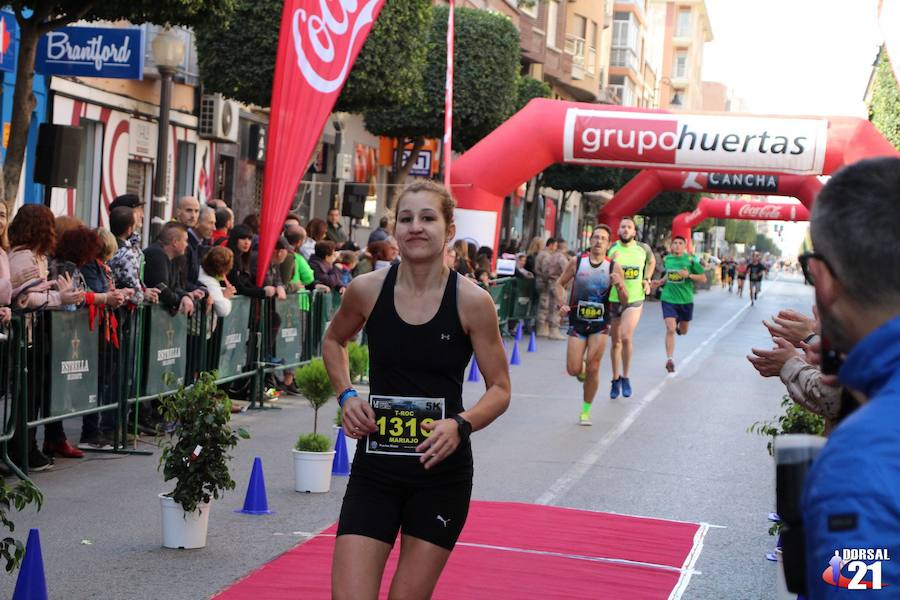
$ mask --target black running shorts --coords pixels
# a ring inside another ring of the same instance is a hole
[[[338,536],[352,534],[373,538],[394,546],[398,531],[452,551],[466,521],[472,489],[471,481],[437,486],[419,487],[382,482],[372,478],[355,474],[351,478],[343,500],[337,532]]]

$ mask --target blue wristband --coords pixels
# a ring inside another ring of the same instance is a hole
[[[351,397],[358,397],[359,395],[357,391],[351,387],[344,390],[338,397],[338,403],[340,407],[343,407],[344,402]]]

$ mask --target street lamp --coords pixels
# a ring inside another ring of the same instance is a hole
[[[151,237],[155,237],[165,220],[165,206],[167,199],[168,135],[172,85],[172,79],[178,66],[182,64],[184,53],[184,44],[180,37],[168,28],[156,34],[151,44],[153,57],[160,74],[160,104],[158,126],[158,137],[153,201],[151,207]]]

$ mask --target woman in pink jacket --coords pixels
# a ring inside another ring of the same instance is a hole
[[[13,308],[27,310],[51,309],[80,304],[84,298],[84,292],[75,288],[70,276],[64,275],[53,281],[48,281],[48,255],[53,252],[56,242],[53,213],[43,205],[29,204],[20,208],[9,226],[8,236],[11,248],[9,261]],[[28,397],[28,420],[34,420],[40,411],[46,413],[45,407],[39,407],[39,399],[45,399],[46,394],[42,392],[46,380],[38,381],[39,374],[47,369],[37,362],[45,357],[35,357],[35,347],[32,343],[27,353],[28,371],[35,379],[29,382],[29,390],[37,392]],[[61,421],[45,425],[44,449],[72,458],[83,456],[82,452],[68,442]],[[37,471],[48,469],[53,463],[37,448],[35,428],[28,430],[29,442],[28,461],[30,470]],[[19,456],[22,432],[18,431],[10,443],[10,455],[14,462],[22,464]],[[38,313],[29,317],[29,342],[34,342],[35,335],[41,335],[45,328],[35,326],[35,319],[41,318]],[[39,340],[46,344],[50,340]]]

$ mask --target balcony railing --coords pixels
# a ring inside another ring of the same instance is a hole
[[[583,38],[575,36],[571,34],[567,34],[566,36],[565,49],[564,47],[565,52],[573,56],[573,64],[580,66],[584,66],[585,58],[584,59],[585,52],[586,40]]]
[[[610,65],[616,67],[622,67],[629,68],[636,72],[639,72],[638,61],[637,55],[632,48],[617,47],[613,47],[611,51]]]

